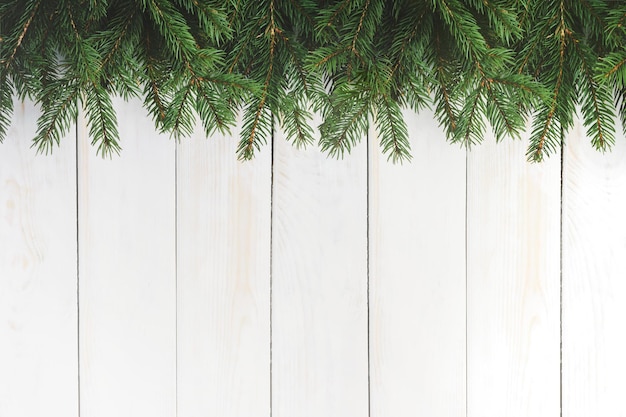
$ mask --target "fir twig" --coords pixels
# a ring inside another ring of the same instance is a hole
[[[322,115],[319,146],[333,156],[343,156],[367,133],[369,119],[375,120],[383,150],[392,161],[405,161],[411,156],[403,111],[408,108],[418,111],[433,102],[435,114],[448,139],[469,145],[481,142],[488,122],[499,142],[506,136],[519,137],[528,118],[533,123],[527,157],[536,162],[556,151],[579,109],[592,144],[600,151],[611,149],[616,119],[626,122],[626,5],[608,0],[566,0],[489,1],[433,0],[418,2],[403,0],[227,0],[64,0],[56,3],[39,0],[0,0],[0,142],[8,132],[14,99],[32,98],[42,105],[34,145],[46,153],[60,141],[78,111],[79,102],[84,108],[93,144],[104,157],[120,151],[112,96],[140,96],[158,128],[178,138],[192,134],[199,116],[206,135],[225,133],[236,121],[235,113],[243,108],[243,126],[237,153],[240,159],[250,159],[271,134],[274,119],[297,147],[311,143],[315,134],[309,123],[312,110]]]

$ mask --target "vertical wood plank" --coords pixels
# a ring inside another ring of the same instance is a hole
[[[84,120],[79,120],[79,233],[81,417],[135,417],[139,416],[168,417],[175,415],[176,320],[175,265],[175,141],[156,134],[151,120],[137,101],[126,103],[116,100],[123,152],[111,159],[102,159],[90,145]]]
[[[370,309],[371,389],[372,417],[445,416],[465,417],[465,188],[466,184],[465,151],[447,143],[432,114],[425,112],[419,115],[406,111],[405,116],[410,134],[413,159],[409,164],[393,165],[381,152],[375,133],[372,128],[370,182]]]
[[[468,417],[553,417],[559,415],[560,375],[559,363],[560,347],[559,329],[560,297],[560,155],[554,155],[541,164],[527,163],[525,156],[527,142],[507,140],[498,144],[491,138],[470,151],[468,161],[468,276],[467,280],[468,304],[468,349]]]
[[[624,135],[618,135],[613,150],[604,154],[593,149],[583,127],[578,122],[566,141],[564,164],[563,255],[563,415],[568,417],[589,416],[626,416],[626,404],[624,400],[626,365],[626,302],[626,174],[626,145]]]
[[[298,151],[278,133],[274,145],[273,237],[272,270],[272,341],[273,417],[366,417],[368,410],[367,314],[367,277],[366,146],[363,142],[342,160],[331,160],[314,147]]]
[[[252,161],[238,162],[235,151],[239,137],[236,131],[231,136],[206,138],[199,131],[194,137],[180,142],[178,153],[178,417],[213,416],[244,417],[270,417],[270,346],[269,323],[271,196],[271,148],[267,145]]]
[[[54,150],[52,155],[36,155],[36,150],[30,148],[36,129],[36,122],[39,112],[32,103],[16,103],[12,124],[4,143],[0,145],[0,416],[22,417],[65,416],[78,416],[78,379],[76,277],[76,179],[75,128]]]

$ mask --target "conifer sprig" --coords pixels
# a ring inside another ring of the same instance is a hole
[[[341,157],[375,128],[383,151],[393,162],[410,160],[409,132],[402,111],[432,107],[449,141],[469,146],[481,142],[490,127],[497,140],[520,136],[530,120],[532,127],[526,156],[536,162],[557,151],[579,113],[592,144],[600,151],[609,150],[615,141],[615,121],[626,122],[626,3],[613,0],[230,0],[0,0],[0,140],[4,139],[10,125],[14,100],[28,97],[40,104],[41,112],[33,145],[42,152],[51,152],[83,110],[94,146],[103,157],[120,152],[121,146],[112,96],[141,97],[157,128],[179,139],[192,134],[199,122],[207,136],[228,132],[238,119],[244,121],[237,153],[240,159],[250,159],[272,137],[274,129],[281,128],[296,147],[315,143],[313,111],[322,116],[318,145],[332,156]]]

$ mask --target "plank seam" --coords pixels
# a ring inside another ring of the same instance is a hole
[[[269,242],[269,327],[269,416],[273,417],[273,325],[273,247],[274,211],[274,163],[275,141],[275,131],[274,118],[272,117],[270,165],[270,219]]]
[[[468,268],[468,249],[469,235],[468,230],[469,206],[468,202],[469,194],[469,155],[470,149],[466,146],[465,153],[465,211],[465,246],[464,250],[465,274],[465,388],[465,416],[469,416],[468,401],[468,326]]]
[[[79,205],[79,120],[79,116],[77,114],[75,128],[75,172],[76,218],[76,310],[77,314],[76,323],[77,327],[76,331],[77,335],[77,411],[78,417],[81,417],[81,375],[80,336],[80,238],[79,234],[80,230]]]
[[[370,154],[370,126],[367,127],[366,134],[366,296],[367,318],[367,389],[368,411],[368,417],[371,417],[371,358],[370,323]]]
[[[179,362],[178,345],[179,341],[178,332],[179,323],[178,316],[178,270],[179,272],[178,263],[179,250],[178,233],[178,218],[179,220],[178,211],[179,204],[178,193],[178,155],[179,141],[175,139],[174,156],[174,222],[175,229],[174,240],[174,263],[175,271],[174,275],[175,283],[175,362],[175,416],[178,416],[179,412],[179,398],[178,383],[179,379],[178,366]]]
[[[559,234],[560,232],[559,241],[559,295],[559,401],[560,417],[563,417],[563,220],[564,206],[563,202],[564,198],[564,166],[565,162],[564,141],[564,136],[562,132],[561,137],[560,183],[560,203]]]

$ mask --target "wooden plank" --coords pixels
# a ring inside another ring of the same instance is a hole
[[[36,129],[36,122],[39,112],[32,103],[16,103],[12,124],[4,143],[0,145],[0,417],[78,416],[78,379],[76,277],[76,170],[74,128],[51,155],[36,155],[35,149],[30,148]]]
[[[178,156],[178,417],[213,416],[245,417],[270,416],[270,351],[269,319],[271,199],[271,147],[265,147],[252,161],[238,162],[235,153],[239,132],[234,131],[233,136],[205,138],[200,131],[179,145]]]
[[[366,146],[363,142],[341,161],[330,159],[315,147],[298,151],[278,133],[274,144],[272,272],[272,412],[273,417],[365,417],[368,411],[367,314],[367,275]]]
[[[120,155],[104,161],[89,144],[84,120],[79,120],[79,237],[81,416],[86,417],[109,416],[124,417],[149,416],[154,417],[175,415],[176,320],[175,263],[175,142],[155,133],[153,126],[138,102],[126,103],[116,100],[123,151]]]
[[[395,416],[465,416],[465,188],[466,184],[465,151],[447,143],[432,114],[426,111],[419,115],[405,111],[411,141],[413,161],[395,166],[381,153],[377,139],[372,129],[370,180],[370,287],[371,417]]]
[[[626,302],[626,217],[626,145],[624,136],[619,133],[613,151],[603,154],[594,150],[585,134],[585,128],[578,123],[567,139],[564,163],[563,248],[563,414],[569,417],[586,416],[626,416],[626,404],[624,400],[626,365]]]
[[[530,417],[559,416],[560,374],[559,364],[560,260],[560,155],[555,155],[541,164],[527,163],[525,156],[527,141],[506,140],[498,145],[490,137],[485,143],[471,150],[468,159],[467,247],[468,253],[467,301],[468,417],[494,417],[511,416]]]

